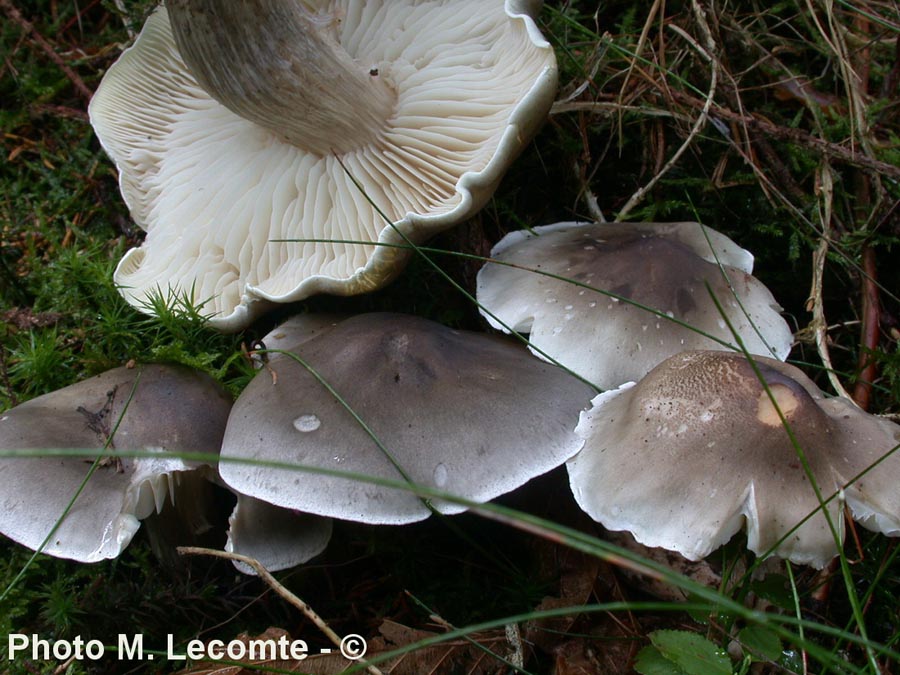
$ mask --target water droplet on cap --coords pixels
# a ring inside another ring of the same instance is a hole
[[[293,423],[294,428],[301,432],[308,433],[316,430],[322,425],[320,420],[315,414],[304,414],[295,419]]]
[[[445,486],[447,482],[448,478],[448,472],[446,467],[443,463],[439,463],[435,468],[433,474],[433,478],[436,486],[440,488]]]

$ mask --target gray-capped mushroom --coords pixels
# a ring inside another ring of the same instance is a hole
[[[597,396],[591,411],[584,413],[576,431],[586,441],[583,450],[567,464],[574,496],[584,510],[608,529],[630,531],[641,544],[675,550],[693,561],[707,555],[745,527],[749,549],[760,555],[777,546],[776,555],[793,561],[823,567],[837,552],[837,546],[807,473],[781,419],[782,413],[802,450],[823,499],[831,499],[825,507],[842,538],[844,502],[855,519],[870,529],[894,536],[900,534],[900,455],[895,451],[900,441],[900,425],[866,414],[844,398],[827,398],[798,368],[761,356],[754,360],[769,389],[768,393],[744,355],[717,351],[690,351],[669,358],[640,381]]]
[[[116,556],[126,547],[139,527],[139,520],[161,509],[166,499],[173,499],[182,473],[213,464],[180,458],[178,452],[218,454],[232,400],[211,377],[181,366],[147,365],[130,369],[121,367],[29,401],[0,414],[0,448],[14,450],[72,448],[85,450],[84,456],[0,457],[0,532],[35,551],[52,531],[43,553],[88,563]],[[95,458],[106,447],[116,450],[141,450],[155,453],[149,457],[103,459],[67,512],[67,506],[88,476]],[[65,512],[61,525],[52,530]]]
[[[221,330],[239,330],[274,302],[291,302],[322,292],[346,295],[374,290],[397,275],[409,251],[378,244],[404,244],[403,234],[418,242],[469,217],[488,200],[507,167],[544,120],[556,91],[557,73],[553,50],[534,22],[541,3],[528,0],[344,0],[329,3],[269,0],[235,3],[176,0],[152,14],[136,42],[106,74],[90,106],[91,123],[119,170],[121,191],[136,223],[148,233],[143,245],[130,251],[118,265],[114,278],[127,300],[140,309],[152,293],[188,295]]]
[[[292,316],[276,326],[260,339],[256,347],[262,350],[282,351],[291,349],[330,330],[350,315],[318,313],[304,313]]]
[[[253,558],[258,561],[269,571],[276,571],[293,567],[306,562],[324,551],[331,537],[332,529],[331,519],[302,513],[272,505],[264,501],[238,493],[238,500],[229,520],[229,530],[225,550]],[[242,562],[233,562],[236,568],[246,574],[256,574],[254,569]]]
[[[269,571],[283,570],[304,563],[323,552],[331,538],[332,526],[331,519],[279,507],[233,490],[238,499],[230,518],[225,550],[250,557],[258,561]],[[271,330],[255,346],[263,352],[257,362],[257,368],[264,368],[269,358],[269,352],[286,351],[327,332],[348,317],[344,315],[305,313],[292,316]],[[234,566],[243,573],[255,575],[256,571],[245,563],[234,561]]]
[[[236,490],[283,507],[326,516],[377,524],[400,524],[424,519],[432,512],[415,493],[346,478],[275,467],[252,462],[273,462],[359,473],[369,477],[405,480],[480,502],[488,501],[555,467],[574,454],[582,442],[572,433],[579,414],[593,394],[593,390],[562,370],[533,358],[520,346],[503,339],[454,330],[420,318],[391,314],[367,314],[347,319],[324,334],[293,350],[335,393],[330,392],[305,366],[286,355],[274,355],[240,396],[229,419],[222,451],[221,477]],[[433,500],[433,507],[444,513],[458,513],[465,508],[449,501]],[[354,411],[380,442],[381,448],[348,409]]]
[[[559,223],[509,234],[491,251],[491,257],[509,265],[488,263],[479,271],[477,297],[491,326],[526,333],[536,354],[553,358],[604,390],[640,378],[665,358],[687,349],[729,349],[706,336],[734,344],[733,334],[710,296],[707,284],[750,352],[785,359],[792,345],[792,334],[769,290],[751,275],[753,257],[722,234],[695,223]],[[531,269],[577,281],[580,285],[527,271]],[[655,313],[630,303],[626,299],[657,311]],[[590,289],[610,292],[613,297]]]

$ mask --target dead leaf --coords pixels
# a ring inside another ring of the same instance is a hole
[[[34,313],[31,308],[16,308],[0,313],[0,318],[5,323],[9,324],[18,330],[29,330],[35,328],[40,328],[54,325],[61,320],[62,314],[50,312],[46,312]]]
[[[338,653],[328,654],[311,653],[307,658],[289,660],[281,659],[247,660],[242,662],[244,666],[224,664],[220,660],[199,661],[194,665],[179,671],[174,675],[258,675],[260,667],[312,675],[338,675],[357,663],[344,658]],[[245,633],[239,635],[232,640],[249,645],[251,641],[269,641],[277,643],[279,639],[294,640],[288,632],[280,628],[270,627],[260,635],[252,637]]]
[[[385,675],[447,675],[451,673],[464,672],[468,675],[493,675],[502,664],[474,642],[506,658],[511,650],[503,630],[471,634],[470,640],[458,639],[419,649],[378,665]],[[411,628],[390,620],[384,620],[379,629],[380,636],[370,640],[368,655],[390,651],[440,634],[435,632]]]
[[[613,543],[636,553],[710,588],[718,588],[722,581],[720,573],[714,569],[709,560],[691,561],[675,552],[660,548],[647,547],[637,542],[629,532],[610,532],[605,536]],[[668,583],[662,579],[652,578],[623,567],[620,571],[628,583],[641,591],[659,599],[672,602],[683,602],[688,599],[686,593],[681,589]]]
[[[602,562],[598,558],[564,547],[554,546],[555,560],[559,575],[559,587],[556,596],[545,596],[535,610],[541,611],[567,607],[575,607],[589,603]],[[525,635],[526,642],[534,644],[547,653],[552,653],[560,640],[572,627],[578,617],[577,612],[571,615],[541,619],[528,623]]]
[[[472,642],[460,639],[417,650],[377,664],[384,675],[448,675],[459,672],[462,666],[466,675],[495,675],[501,663]],[[338,675],[359,662],[343,658],[339,653],[325,654],[314,654],[311,647],[309,656],[301,660],[267,659],[242,661],[243,665],[227,665],[217,661],[202,661],[177,672],[176,675],[257,675],[260,667],[313,675]],[[379,628],[380,635],[368,641],[366,657],[370,658],[439,634],[434,632],[411,628],[386,619]],[[505,657],[510,650],[503,631],[491,631],[472,635],[471,640]],[[250,641],[292,639],[287,631],[273,627],[252,638],[244,632],[233,639],[249,645]]]
[[[609,672],[601,669],[601,665],[596,659],[592,649],[587,645],[585,640],[579,639],[563,643],[555,649],[555,659],[553,675],[596,675]],[[619,672],[626,672],[624,668]]]

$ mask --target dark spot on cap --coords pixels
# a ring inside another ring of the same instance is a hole
[[[680,316],[686,316],[691,311],[696,308],[696,303],[691,293],[686,288],[679,288],[676,294],[676,306]]]
[[[610,289],[611,293],[626,298],[631,299],[633,291],[632,285],[628,284],[623,284]]]

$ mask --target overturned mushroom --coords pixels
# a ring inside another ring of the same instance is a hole
[[[359,473],[369,477],[410,481],[479,502],[488,501],[561,464],[578,450],[580,443],[573,431],[579,413],[587,404],[594,391],[560,369],[536,360],[518,345],[489,336],[452,330],[424,319],[394,314],[370,314],[347,319],[326,333],[299,346],[294,351],[335,393],[330,392],[304,365],[286,355],[275,355],[239,397],[228,423],[222,451],[221,476],[238,491],[290,509],[367,523],[398,524],[424,519],[432,511],[412,492],[352,479],[269,466],[265,462]],[[436,498],[430,504],[442,513],[458,513],[466,507]]]
[[[409,252],[381,244],[404,244],[403,234],[417,242],[468,217],[486,203],[506,168],[543,121],[555,94],[557,75],[553,51],[533,21],[541,3],[525,0],[398,1],[287,2],[276,0],[234,3],[176,0],[152,14],[136,42],[107,73],[90,106],[91,122],[102,144],[119,168],[121,190],[136,223],[148,233],[144,245],[128,252],[114,276],[128,302],[143,308],[153,293],[174,294],[200,304],[218,329],[239,330],[273,302],[292,302],[320,292],[348,295],[373,290],[395,277]]]
[[[900,444],[900,426],[865,413],[843,398],[827,398],[801,371],[778,361],[761,357],[754,360],[769,392],[743,355],[716,351],[694,351],[677,355],[660,364],[636,385],[628,384],[595,397],[593,410],[584,413],[576,431],[586,441],[583,450],[567,464],[574,496],[583,509],[610,530],[628,530],[643,544],[671,549],[693,560],[704,557],[745,526],[749,549],[761,555],[777,545],[776,555],[801,563],[822,566],[838,552],[823,512],[801,521],[821,506],[798,453],[781,421],[782,413],[802,450],[823,499],[839,495],[825,506],[841,537],[844,532],[842,506],[845,502],[856,520],[871,530],[900,536],[900,453],[889,454]]]
[[[52,532],[42,552],[88,563],[117,556],[132,539],[141,519],[161,509],[166,499],[173,499],[182,473],[204,466],[204,462],[182,459],[177,453],[218,453],[231,401],[225,392],[209,377],[181,366],[148,365],[132,369],[119,368],[29,401],[0,414],[0,448],[12,450],[71,448],[85,450],[84,456],[0,457],[0,532],[35,551]],[[153,451],[153,456],[103,459],[89,477],[93,463],[104,447],[116,450]],[[85,487],[66,510],[86,478]],[[61,525],[53,529],[65,512]]]
[[[722,234],[695,223],[561,223],[509,234],[493,249],[491,256],[504,264],[486,264],[478,274],[478,299],[491,326],[530,334],[529,340],[538,356],[555,359],[601,388],[609,388],[640,378],[663,359],[686,349],[727,349],[735,340],[726,322],[710,296],[707,284],[750,352],[786,359],[793,338],[770,291],[751,275],[753,257]],[[577,284],[535,273],[530,269],[574,280]]]

